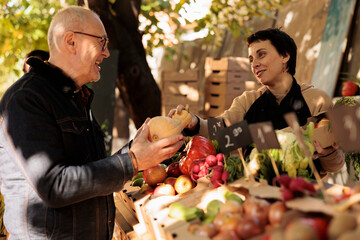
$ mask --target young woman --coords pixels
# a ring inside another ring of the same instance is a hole
[[[298,84],[294,77],[295,73],[297,49],[295,42],[288,34],[276,28],[270,28],[268,29],[259,31],[251,35],[247,38],[247,42],[251,69],[256,78],[263,86],[255,91],[247,91],[234,99],[231,107],[219,116],[231,124],[246,120],[249,124],[258,122],[271,121],[275,129],[282,129],[288,127],[283,115],[289,112],[295,112],[301,126],[305,126],[309,118],[329,110],[332,106],[331,98],[323,91],[308,84]],[[344,155],[342,151],[333,146],[323,149],[318,143],[314,143],[316,150],[314,158],[319,158],[321,169],[326,172],[336,172],[344,165]],[[197,135],[208,136],[207,120],[202,119],[194,114],[193,118],[184,133],[188,135]],[[176,111],[181,112],[184,107],[180,105],[175,109],[170,111],[169,116],[172,116]]]

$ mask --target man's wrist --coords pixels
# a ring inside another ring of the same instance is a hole
[[[131,159],[134,170],[134,177],[138,172],[138,163],[135,155],[133,151],[130,150],[129,149],[127,153],[129,154],[129,155]]]

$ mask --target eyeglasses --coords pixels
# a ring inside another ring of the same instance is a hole
[[[96,38],[101,39],[102,45],[102,51],[105,51],[108,47],[109,39],[106,37],[102,37],[86,33],[74,31],[73,33],[81,34],[84,35]]]

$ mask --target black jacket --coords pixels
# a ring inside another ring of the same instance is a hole
[[[5,216],[5,225],[12,239],[111,239],[114,225],[115,210],[113,198],[113,192],[120,190],[126,181],[134,175],[134,171],[129,154],[116,154],[110,157],[106,157],[105,146],[102,132],[90,109],[90,104],[93,97],[92,90],[84,86],[78,91],[72,79],[63,74],[61,70],[48,63],[35,58],[30,58],[27,63],[31,65],[31,70],[11,86],[4,95],[0,103],[0,169],[1,191],[4,196],[6,209]]]

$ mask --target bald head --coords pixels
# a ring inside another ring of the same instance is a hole
[[[48,32],[48,40],[49,48],[50,52],[56,50],[62,35],[68,31],[82,31],[86,28],[86,24],[90,18],[97,17],[96,13],[86,8],[79,6],[71,6],[60,10],[53,18],[50,25]]]
[[[109,57],[110,54],[107,48],[108,41],[106,31],[102,22],[98,15],[89,9],[77,6],[72,6],[60,10],[53,18],[48,33],[48,40],[50,57],[48,61],[51,64],[59,68],[65,73],[72,78],[79,87],[89,82],[99,81],[100,77],[100,71],[101,67],[99,66],[103,59]]]

